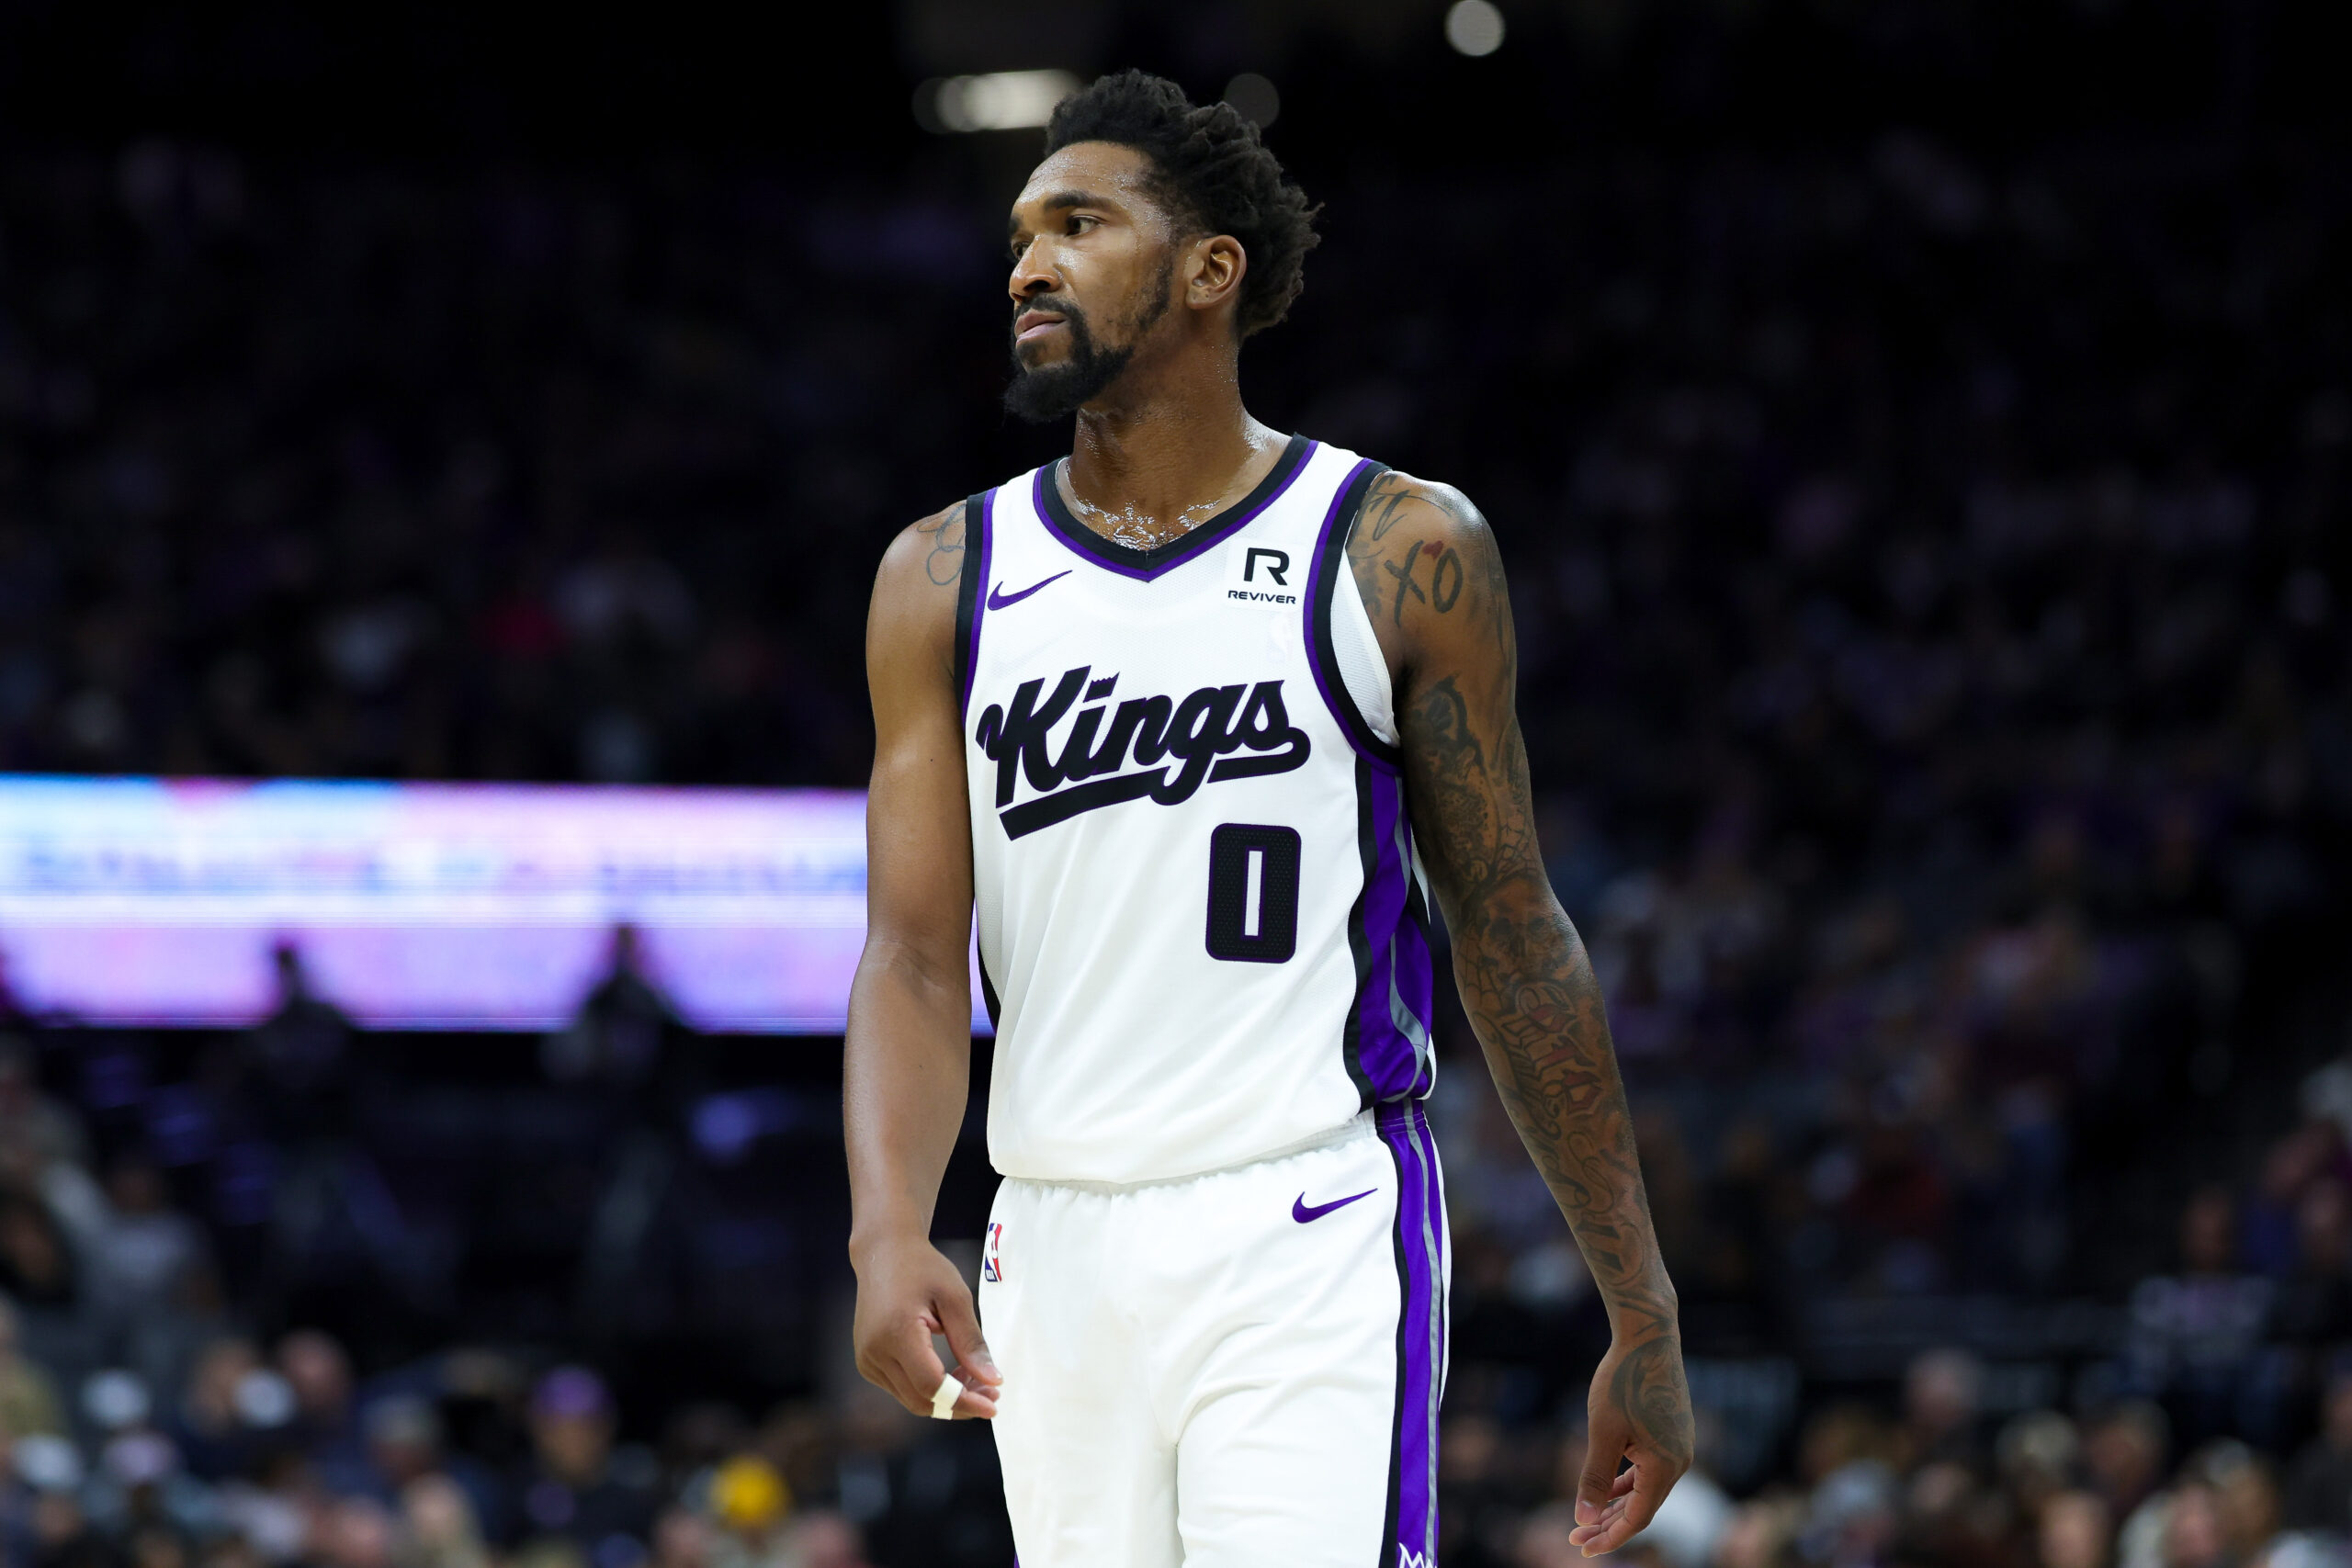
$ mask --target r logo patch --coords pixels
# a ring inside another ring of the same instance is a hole
[[[1265,579],[1277,586],[1288,586],[1287,578],[1290,558],[1287,552],[1269,547],[1250,547],[1245,552],[1242,579],[1245,583],[1255,581],[1261,570]]]
[[[1225,572],[1226,596],[1229,600],[1256,604],[1296,605],[1303,587],[1303,570],[1294,567],[1292,551],[1274,547],[1237,543],[1227,547]]]

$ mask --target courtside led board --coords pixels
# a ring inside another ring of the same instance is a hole
[[[542,1030],[561,1023],[609,968],[616,928],[637,927],[646,972],[684,1020],[706,1030],[783,1032],[837,1032],[865,929],[864,796],[857,792],[0,777],[0,985],[24,1012],[91,1024],[234,1025],[264,1017],[276,1002],[272,948],[295,948],[318,991],[366,1027]]]

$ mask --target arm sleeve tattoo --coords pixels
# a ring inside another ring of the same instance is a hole
[[[1406,664],[1397,707],[1414,827],[1450,931],[1459,993],[1509,1112],[1586,1256],[1625,1353],[1613,1369],[1611,1396],[1664,1452],[1687,1461],[1691,1435],[1679,1358],[1676,1300],[1651,1223],[1630,1116],[1597,980],[1583,943],[1551,890],[1535,838],[1526,753],[1515,712],[1516,648],[1499,558],[1483,519],[1464,498],[1448,489],[1388,473],[1369,496],[1350,554],[1367,608],[1396,635]]]

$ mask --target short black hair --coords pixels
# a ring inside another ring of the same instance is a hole
[[[1240,337],[1280,322],[1303,287],[1303,258],[1319,242],[1313,226],[1317,211],[1263,142],[1258,127],[1227,104],[1193,106],[1177,84],[1136,69],[1101,77],[1057,106],[1046,129],[1046,154],[1074,143],[1099,141],[1130,147],[1146,153],[1156,169],[1149,188],[1180,224],[1195,233],[1231,234],[1249,257],[1236,319]]]

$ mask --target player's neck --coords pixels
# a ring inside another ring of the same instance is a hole
[[[1247,494],[1281,457],[1284,437],[1252,418],[1241,402],[1237,378],[1228,374],[1179,388],[1164,384],[1114,400],[1105,400],[1080,411],[1065,483],[1080,516],[1099,526],[1098,518],[1126,519],[1179,534]]]

